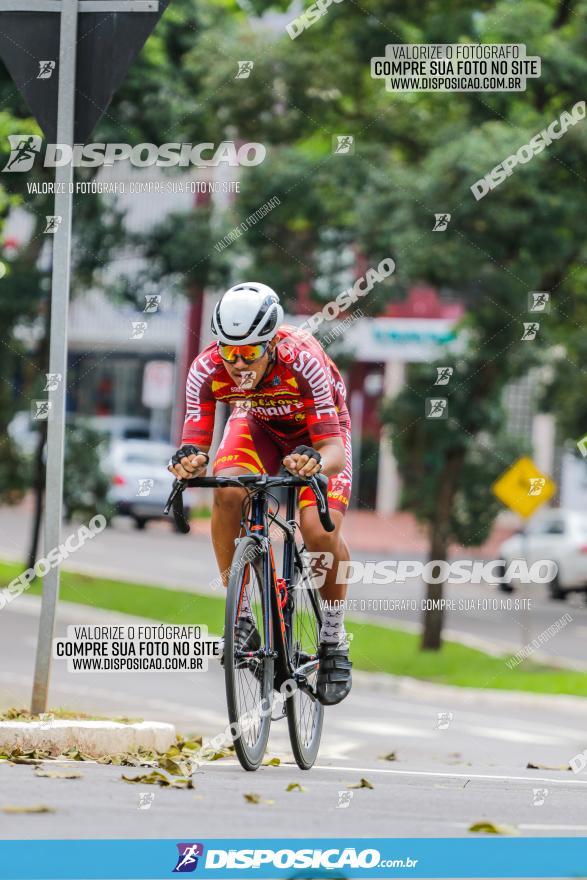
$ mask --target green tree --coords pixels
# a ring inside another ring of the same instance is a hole
[[[428,147],[416,162],[402,161],[375,171],[366,199],[368,210],[362,233],[366,252],[392,240],[401,286],[421,277],[458,296],[469,307],[463,329],[464,350],[459,361],[447,356],[441,365],[453,365],[456,373],[446,389],[433,387],[435,373],[410,375],[408,387],[384,410],[406,487],[405,504],[429,525],[431,558],[445,560],[450,539],[474,544],[475,535],[461,534],[460,521],[480,523],[475,536],[481,542],[497,509],[489,492],[491,479],[512,463],[518,453],[508,449],[499,402],[505,385],[542,361],[565,317],[556,311],[558,300],[568,305],[580,297],[574,278],[581,270],[587,239],[587,220],[573,170],[584,165],[587,143],[585,129],[577,125],[528,164],[517,168],[514,174],[481,201],[474,200],[469,187],[580,98],[568,71],[584,67],[579,21],[571,20],[550,4],[535,3],[530,27],[532,54],[542,54],[545,75],[540,83],[528,85],[528,95],[501,94],[482,98],[469,94],[438,99],[434,122],[436,146]],[[507,43],[522,12],[506,4],[498,4],[476,24],[482,39]],[[540,317],[540,329],[534,342],[523,340],[525,323],[538,319],[528,311],[528,294],[534,290],[550,291],[554,304],[553,315]],[[440,647],[442,619],[432,613],[425,618],[423,647],[433,649]],[[447,397],[449,418],[445,421],[425,419],[425,397]],[[484,449],[488,460],[471,485],[469,459]],[[432,233],[434,212],[452,213],[448,232]],[[475,520],[466,510],[481,490],[483,518]],[[429,586],[429,598],[442,596],[442,584]],[[453,113],[443,118],[442,111],[450,100]],[[493,431],[492,443],[487,443],[486,431]],[[460,121],[456,120],[455,106],[460,107]]]

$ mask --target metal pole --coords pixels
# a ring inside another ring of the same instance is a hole
[[[49,393],[50,409],[48,415],[45,518],[45,553],[59,545],[61,534],[64,458],[67,348],[68,309],[69,301],[72,204],[73,163],[69,163],[56,168],[55,216],[62,218],[54,235],[53,251],[49,372],[60,376],[56,390]],[[70,145],[74,143],[75,83],[76,67],[78,0],[63,0],[61,9],[57,125],[57,143]],[[56,566],[49,570],[44,579],[31,709],[34,714],[46,711],[51,661],[51,651],[59,589],[60,568]]]

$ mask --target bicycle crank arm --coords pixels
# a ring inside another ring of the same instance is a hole
[[[297,682],[306,681],[307,677],[313,673],[318,669],[319,663],[319,659],[313,659],[297,668],[294,672],[294,677]]]

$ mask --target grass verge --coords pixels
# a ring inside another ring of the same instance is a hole
[[[587,673],[550,667],[526,660],[511,670],[506,664],[507,656],[499,658],[454,642],[445,642],[440,652],[420,652],[418,636],[399,630],[350,619],[346,628],[352,635],[352,658],[355,668],[371,672],[383,672],[456,686],[587,696]],[[210,633],[222,633],[224,618],[224,598],[100,578],[62,571],[60,596],[61,600],[152,619],[162,622],[207,625]],[[22,565],[0,562],[0,587],[5,586],[23,570]],[[41,592],[41,581],[35,581],[27,591],[38,596]]]

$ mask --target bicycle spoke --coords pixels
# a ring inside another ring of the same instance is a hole
[[[265,646],[265,635],[263,609],[262,569],[258,560],[253,563],[247,555],[256,545],[248,538],[237,550],[234,566],[229,581],[225,641],[231,647],[225,659],[225,675],[229,715],[237,757],[246,769],[256,769],[261,762],[265,749],[271,720],[263,710],[267,675],[267,663],[273,668],[273,661],[257,655],[261,646]]]
[[[288,704],[288,721],[292,746],[297,763],[304,768],[310,767],[314,762],[317,752],[321,734],[323,711],[322,705],[301,687],[294,692]],[[292,662],[295,668],[301,666],[308,658],[316,655],[319,643],[319,630],[320,624],[313,598],[311,580],[309,586],[306,574],[298,572],[298,581],[293,591],[292,632]],[[315,692],[317,674],[317,670],[308,674],[306,680],[309,687]]]

